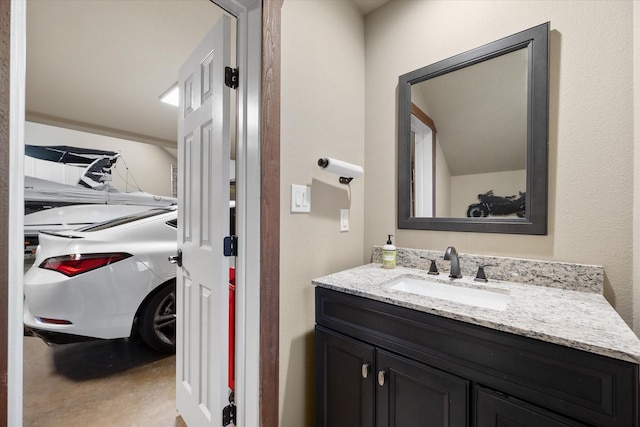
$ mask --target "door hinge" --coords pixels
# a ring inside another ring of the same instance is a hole
[[[237,236],[228,236],[224,238],[224,247],[223,252],[224,256],[230,257],[231,256],[237,256]]]
[[[227,66],[226,68],[225,66],[225,85],[235,90],[238,86],[238,82],[239,78],[238,68],[232,68]]]
[[[229,405],[223,408],[222,420],[222,424],[223,426],[227,426],[231,424],[232,422],[235,426],[236,420],[236,406],[232,403],[229,404]]]

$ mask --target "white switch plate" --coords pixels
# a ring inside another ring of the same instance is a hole
[[[349,231],[349,210],[347,209],[341,209],[340,212],[340,231],[343,232]]]
[[[291,184],[291,213],[309,213],[310,211],[311,187],[309,186]]]

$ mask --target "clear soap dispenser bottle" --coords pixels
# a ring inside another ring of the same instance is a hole
[[[385,268],[392,269],[396,267],[396,248],[393,244],[391,238],[394,235],[388,235],[388,239],[386,244],[382,248],[382,267]]]

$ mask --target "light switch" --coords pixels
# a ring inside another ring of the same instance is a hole
[[[349,210],[347,209],[341,209],[340,212],[340,231],[343,232],[349,231]]]
[[[291,184],[291,213],[309,213],[310,209],[311,187],[309,186]]]

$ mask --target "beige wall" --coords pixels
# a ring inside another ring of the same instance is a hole
[[[436,135],[436,175],[435,179],[436,183],[436,217],[449,217],[451,214],[451,174],[438,137]],[[365,251],[365,256],[367,255]]]
[[[392,0],[366,17],[366,95],[365,168],[368,172],[365,184],[365,229],[363,261],[368,261],[371,245],[382,244],[385,234],[396,232],[396,246],[443,250],[449,245],[455,245],[459,252],[500,255],[604,265],[605,271],[605,296],[630,325],[633,317],[633,209],[634,160],[633,85],[633,3],[629,1],[441,1]],[[548,21],[551,23],[550,117],[549,142],[549,232],[547,236],[529,236],[426,231],[396,230],[396,112],[398,75]]]
[[[170,174],[170,164],[177,164],[177,159],[171,155],[166,150],[159,146],[68,129],[31,122],[27,122],[25,130],[25,143],[32,145],[67,145],[75,147],[117,151],[121,153],[121,158],[116,162],[116,166],[112,171],[113,180],[111,184],[121,191],[137,191],[136,184],[145,192],[162,196],[171,196]]]
[[[364,219],[364,187],[369,171],[365,168],[364,177],[354,180],[349,187],[338,183],[338,176],[322,171],[317,164],[318,158],[327,156],[364,166],[364,20],[352,2],[319,0],[285,0],[282,8],[281,111],[281,202],[280,337],[280,425],[290,427],[312,426],[314,422],[313,393],[314,382],[313,369],[314,287],[310,284],[313,278],[362,264]],[[290,184],[311,185],[311,210],[309,214],[290,214]],[[350,232],[339,232],[339,210],[350,208]]]

